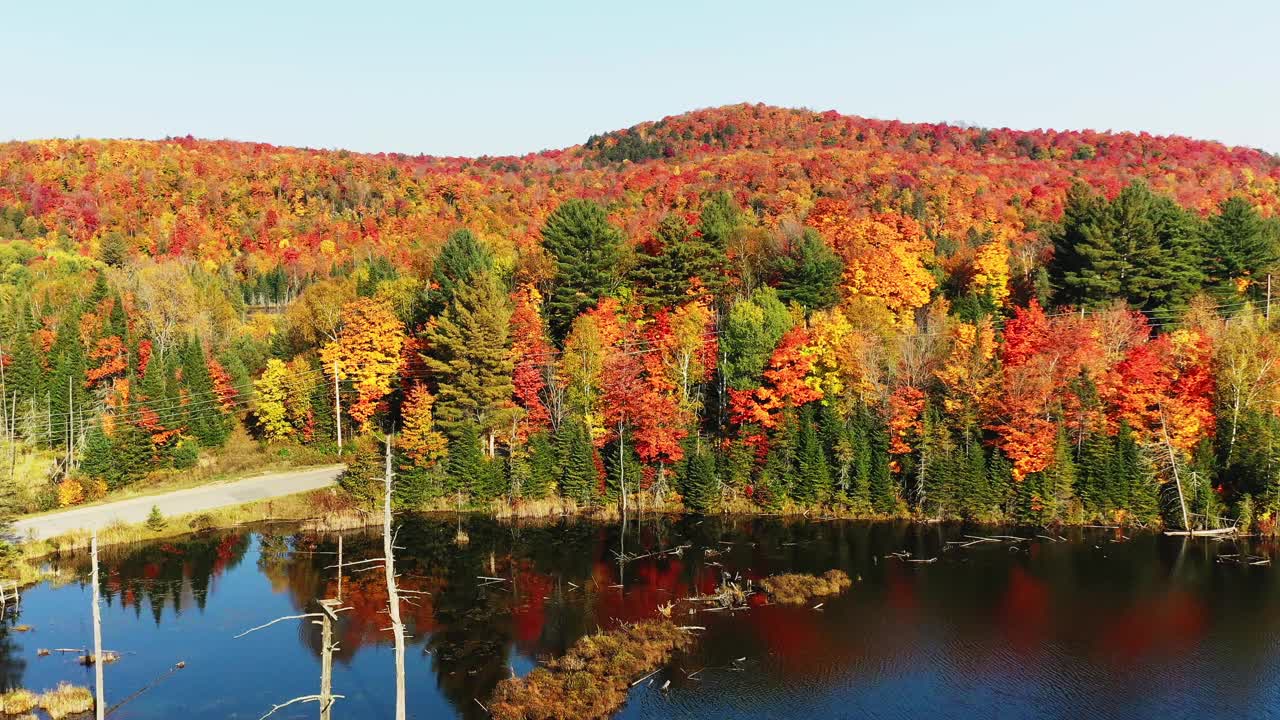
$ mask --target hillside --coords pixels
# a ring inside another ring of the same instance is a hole
[[[1280,160],[1261,152],[1175,137],[1079,132],[1023,132],[877,121],[835,114],[742,105],[694,112],[591,138],[586,145],[518,157],[473,159],[369,155],[184,138],[164,142],[63,140],[0,145],[0,208],[9,223],[0,226],[0,237],[27,237],[39,248],[63,244],[91,256],[118,242],[126,256],[189,257],[212,267],[232,265],[245,274],[262,273],[278,264],[292,277],[321,271],[371,250],[406,260],[435,254],[448,232],[464,224],[505,255],[535,241],[540,222],[563,198],[586,197],[608,203],[611,217],[632,239],[642,238],[665,212],[693,210],[707,191],[727,189],[767,227],[804,216],[819,197],[847,199],[862,207],[899,210],[918,219],[930,235],[964,245],[970,232],[998,232],[1034,252],[1040,250],[1027,232],[1059,217],[1066,191],[1076,178],[1111,195],[1135,177],[1203,214],[1229,195],[1245,194],[1265,216],[1276,215],[1280,183]]]
[[[515,157],[444,158],[313,150],[223,141],[54,140],[0,145],[0,330],[7,445],[31,472],[18,490],[20,510],[77,504],[159,472],[212,464],[232,437],[250,433],[263,454],[333,458],[341,425],[352,498],[374,499],[378,433],[396,427],[403,506],[599,507],[621,499],[694,511],[821,508],[852,515],[905,515],[1027,522],[1191,522],[1170,513],[1185,504],[1202,519],[1230,513],[1266,524],[1280,508],[1280,342],[1269,312],[1270,277],[1280,266],[1280,159],[1262,152],[1183,138],[1085,131],[1021,131],[904,123],[741,104],[697,111],[588,138],[582,145]],[[1179,503],[1169,501],[1174,475],[1189,478]]]

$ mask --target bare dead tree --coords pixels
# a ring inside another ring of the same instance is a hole
[[[385,459],[383,525],[384,565],[388,596],[388,607],[395,646],[396,700],[395,720],[405,720],[406,714],[405,703],[406,687],[404,666],[405,648],[405,634],[400,612],[400,601],[395,576],[393,538],[391,526],[392,514],[393,473],[392,468],[392,437],[388,432],[385,442]]]
[[[92,613],[94,652],[93,656],[95,671],[95,714],[96,720],[104,720],[106,707],[104,694],[104,673],[103,669],[104,661],[102,650],[100,605],[99,594],[99,578],[98,539],[96,530],[94,530],[91,539],[92,574],[91,578],[92,594]]]

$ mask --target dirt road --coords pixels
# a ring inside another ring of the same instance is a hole
[[[138,523],[145,521],[154,505],[165,517],[199,512],[333,486],[343,467],[339,465],[325,467],[275,473],[130,499],[33,517],[16,521],[13,526],[13,534],[22,539],[44,539],[77,530],[102,529],[115,522]]]

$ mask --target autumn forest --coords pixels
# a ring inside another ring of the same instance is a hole
[[[34,512],[96,500],[155,473],[197,467],[234,442],[346,461],[342,485],[360,503],[380,500],[384,436],[393,436],[397,501],[403,509],[468,508],[513,513],[638,509],[952,519],[1037,525],[1094,523],[1211,528],[1228,522],[1270,533],[1280,508],[1280,318],[1280,186],[1280,157],[1181,137],[906,124],[753,104],[701,110],[594,136],[577,146],[516,157],[433,157],[312,150],[226,141],[57,140],[0,144],[0,345],[8,492],[14,512]]]

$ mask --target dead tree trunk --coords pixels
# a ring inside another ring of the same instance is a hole
[[[101,632],[101,622],[99,600],[99,580],[98,539],[96,529],[91,536],[92,574],[91,578],[92,596],[92,612],[94,652],[93,658],[95,670],[95,714],[96,720],[104,720],[106,707],[104,693],[104,677]]]
[[[1192,528],[1189,521],[1188,513],[1180,479],[1176,454],[1169,436],[1162,406],[1160,410],[1161,429],[1163,441],[1172,473],[1174,478],[1184,525],[1184,530],[1191,532]]]
[[[395,646],[395,667],[396,677],[395,720],[405,720],[406,714],[405,705],[406,687],[404,666],[405,648],[405,636],[400,611],[400,602],[395,577],[392,530],[391,525],[392,515],[391,511],[393,484],[391,434],[386,436],[385,453],[384,503],[383,514],[384,565],[388,596],[388,607]]]

